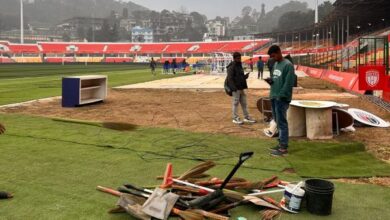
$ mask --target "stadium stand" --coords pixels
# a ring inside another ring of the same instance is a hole
[[[133,45],[134,44],[124,43],[113,43],[111,44],[107,44],[106,50],[103,52],[106,54],[126,54],[130,53],[131,49]]]
[[[190,52],[188,50],[194,45],[189,43],[188,44],[184,43],[179,43],[177,44],[170,44],[166,46],[166,48],[162,51],[165,53],[170,53],[168,54],[177,53],[186,53]]]
[[[15,63],[15,61],[8,57],[1,57],[0,55],[0,63]]]
[[[160,54],[164,53],[164,49],[167,48],[167,45],[163,43],[157,43],[155,44],[137,44],[132,47],[131,52],[135,54]]]
[[[13,54],[27,54],[25,53],[34,54],[39,54],[40,52],[38,45],[32,44],[26,44],[22,45],[18,44],[10,44],[8,45],[9,51]]]
[[[128,63],[133,61],[133,58],[127,57],[107,57],[103,59],[102,62],[107,63]]]
[[[44,62],[54,63],[71,62],[100,62],[113,63],[134,62],[146,59],[134,59],[134,57],[144,56],[145,57],[174,57],[178,56],[183,57],[192,57],[194,56],[205,57],[217,52],[229,53],[237,51],[244,53],[251,53],[255,50],[261,49],[271,41],[271,39],[261,39],[263,40],[231,41],[209,42],[192,42],[170,43],[98,43],[50,42],[43,42],[36,44],[10,44],[7,42],[0,43],[0,54],[10,54],[14,57],[16,62],[24,63],[29,62],[42,62],[42,56]]]

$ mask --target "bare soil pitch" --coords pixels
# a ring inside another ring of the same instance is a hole
[[[222,90],[205,92],[184,90],[140,89],[121,90],[111,89],[108,98],[104,103],[76,108],[62,108],[59,99],[42,102],[36,102],[29,105],[2,109],[0,111],[8,113],[19,113],[49,117],[57,117],[99,121],[122,122],[151,127],[160,127],[180,129],[195,132],[219,133],[246,137],[267,138],[263,133],[263,129],[269,125],[262,122],[262,117],[256,107],[256,103],[259,98],[268,96],[268,90],[248,90],[248,97],[249,108],[252,116],[260,122],[253,125],[236,126],[231,123],[231,99]],[[373,104],[366,101],[359,97],[336,90],[331,90],[326,87],[319,89],[299,89],[294,92],[294,99],[321,100],[326,100],[349,104],[351,107],[358,108],[371,112],[385,119],[390,121],[390,114]],[[368,151],[372,153],[379,159],[390,162],[390,133],[388,129],[374,128],[359,128],[353,133],[343,133],[333,141],[357,141],[365,143]],[[300,80],[300,85],[311,84],[312,79],[304,78]]]

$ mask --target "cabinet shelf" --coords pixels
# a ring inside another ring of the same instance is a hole
[[[102,87],[100,86],[93,86],[89,87],[81,88],[81,91],[90,90],[99,89]]]
[[[62,107],[75,107],[83,105],[88,104],[104,101],[107,95],[107,76],[97,75],[96,76],[92,75],[86,76],[80,76],[64,77],[62,81]]]

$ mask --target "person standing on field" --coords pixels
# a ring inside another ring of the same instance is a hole
[[[236,51],[233,55],[233,61],[227,67],[227,86],[231,89],[232,93],[232,107],[233,123],[240,125],[244,123],[256,123],[256,121],[251,118],[248,111],[247,106],[247,98],[244,90],[249,88],[246,81],[250,74],[244,74],[244,70],[243,70],[241,58],[241,54]],[[238,114],[238,106],[241,105],[243,112],[244,116],[244,120],[242,122]]]
[[[261,76],[261,79],[263,79],[264,63],[261,56],[260,56],[258,61],[257,64],[258,74],[258,78],[259,80]]]
[[[268,54],[275,62],[271,76],[273,77],[269,79],[271,87],[270,95],[274,120],[276,121],[279,132],[279,144],[275,147],[271,148],[271,155],[276,156],[285,156],[288,152],[289,136],[287,116],[287,111],[292,98],[293,89],[295,80],[295,72],[293,64],[288,60],[283,57],[280,47],[276,45],[274,45],[269,48]]]
[[[251,57],[249,64],[251,72],[253,72],[254,68],[254,64],[252,59]]]
[[[150,64],[151,72],[152,70],[152,75],[156,76],[154,75],[156,75],[155,68],[156,70],[157,63],[155,61],[153,57],[152,58]]]

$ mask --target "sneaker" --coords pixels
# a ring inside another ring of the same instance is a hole
[[[239,119],[241,118],[236,117],[238,118],[234,118],[232,122],[235,124],[242,125],[243,123],[244,122]]]
[[[284,149],[279,149],[277,150],[273,150],[270,154],[272,155],[270,156],[281,157],[286,156],[288,154],[288,150]]]
[[[247,123],[252,123],[252,124],[257,122],[257,121],[250,118],[251,117],[246,117],[245,119],[244,117],[244,122]]]
[[[274,151],[276,151],[280,149],[280,146],[278,145],[274,147],[270,147],[269,150]]]

